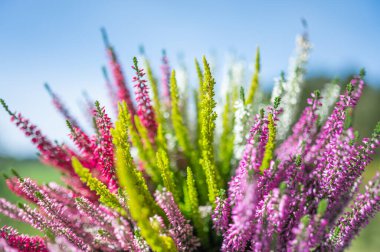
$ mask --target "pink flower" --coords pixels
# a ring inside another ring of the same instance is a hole
[[[134,61],[134,66],[131,67],[136,71],[136,76],[133,77],[133,79],[135,90],[136,99],[138,108],[137,109],[137,114],[139,117],[143,126],[148,130],[148,135],[152,143],[154,143],[157,132],[157,124],[155,118],[155,113],[153,107],[152,107],[147,84],[146,83],[147,81],[143,79],[144,74],[143,69],[138,69],[137,60],[135,56]]]

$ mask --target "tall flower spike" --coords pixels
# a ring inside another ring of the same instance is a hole
[[[1,213],[6,216],[15,220],[24,221],[25,219],[25,214],[16,206],[9,202],[5,199],[4,198],[0,198],[0,213]]]
[[[364,85],[364,81],[358,77],[354,77],[347,86],[345,93],[341,95],[332,112],[322,127],[315,141],[315,144],[311,147],[310,151],[306,157],[307,162],[311,160],[320,154],[325,148],[329,142],[334,143],[338,137],[342,134],[345,126],[345,122],[347,115],[347,109],[355,107],[362,93]]]
[[[330,245],[329,249],[336,251],[343,251],[346,247],[350,245],[350,241],[358,234],[360,230],[368,224],[370,218],[374,217],[376,213],[380,211],[380,175],[378,172],[375,177],[370,181],[366,187],[366,190],[364,194],[360,194],[354,199],[351,212],[346,212],[338,221],[336,225],[332,228],[330,232],[328,241]]]
[[[117,94],[119,101],[125,101],[127,104],[130,114],[132,115],[131,120],[135,119],[133,117],[135,113],[135,109],[134,106],[129,89],[128,90],[126,79],[125,79],[123,71],[116,54],[112,46],[110,45],[106,31],[103,27],[101,31],[104,42],[106,47],[109,60],[109,65],[113,74],[115,82],[117,89]]]
[[[135,57],[133,58],[134,66],[131,67],[135,70],[136,74],[133,78],[134,85],[137,104],[138,108],[137,109],[137,113],[143,126],[148,130],[148,135],[152,144],[154,142],[157,132],[157,125],[155,117],[155,113],[153,108],[151,104],[151,101],[149,96],[148,87],[146,83],[147,81],[143,79],[144,75],[143,69],[139,69],[138,64],[137,58]]]
[[[229,225],[231,211],[228,199],[224,190],[221,190],[218,197],[216,199],[216,206],[213,213],[212,217],[213,225],[214,229],[220,234],[224,234],[227,230]]]
[[[191,154],[192,148],[190,144],[189,133],[189,132],[184,122],[184,120],[181,114],[180,109],[179,103],[180,99],[178,91],[177,83],[176,78],[176,73],[174,69],[171,74],[170,83],[170,87],[171,101],[172,103],[171,108],[171,117],[173,126],[175,133],[176,138],[178,139],[178,143],[179,145],[182,149],[187,158],[191,161]]]
[[[204,72],[204,81],[201,88],[200,114],[201,126],[201,132],[200,140],[199,144],[201,149],[201,158],[200,163],[203,169],[206,176],[206,180],[208,188],[208,194],[210,203],[214,204],[218,189],[217,182],[218,174],[215,163],[214,156],[214,147],[213,149],[214,138],[215,122],[217,115],[214,109],[216,105],[214,98],[215,93],[214,92],[215,81],[211,74],[211,70],[207,61],[205,57],[203,57]]]
[[[19,178],[17,177],[12,177],[14,178],[10,178],[6,179],[6,183],[9,189],[15,194],[33,203],[35,203],[37,202],[37,198],[33,195],[29,195],[25,194],[22,189]]]
[[[317,90],[311,94],[311,98],[307,99],[308,106],[304,110],[301,115],[299,119],[295,124],[292,129],[292,134],[277,148],[276,152],[277,156],[280,160],[284,160],[294,156],[303,152],[303,155],[308,152],[313,142],[314,137],[317,132],[318,110],[321,105],[320,101],[321,97],[319,91]]]
[[[144,61],[147,75],[147,78],[150,84],[153,96],[153,105],[157,119],[157,123],[160,125],[164,125],[164,120],[162,112],[162,104],[160,100],[159,89],[158,85],[157,80],[154,76],[149,60],[146,57]]]
[[[320,116],[320,122],[324,122],[327,118],[329,114],[328,114],[332,106],[334,105],[338,98],[341,90],[341,88],[339,84],[339,80],[335,80],[325,84],[325,85],[321,91],[321,107],[318,111],[318,115]]]
[[[72,244],[76,246],[80,249],[88,252],[91,248],[90,244],[91,242],[91,238],[90,234],[82,230],[77,227],[75,221],[78,220],[74,218],[70,219],[70,216],[65,213],[65,206],[61,204],[54,199],[51,198],[44,192],[33,182],[29,179],[23,179],[21,183],[24,192],[29,195],[34,195],[38,199],[37,203],[38,205],[48,217],[50,219],[54,221],[52,228],[55,232],[66,237]]]
[[[170,86],[169,88],[170,82],[169,84],[170,79],[170,75],[171,73],[168,58],[165,50],[163,50],[162,53],[162,59],[161,72],[162,76],[161,80],[162,92],[163,97],[165,106],[166,106],[169,108],[171,104],[170,97]]]
[[[77,173],[83,183],[87,184],[88,187],[98,195],[99,195],[99,201],[110,208],[111,208],[123,215],[127,214],[126,213],[121,204],[117,196],[110,191],[108,191],[110,190],[106,187],[107,186],[97,179],[93,177],[89,170],[87,168],[83,167],[79,160],[75,158],[73,158],[72,162],[76,173]]]
[[[98,156],[100,155],[94,155],[94,153],[96,153],[97,146],[96,145],[96,141],[95,137],[91,137],[89,136],[79,128],[74,126],[68,121],[66,121],[67,125],[70,130],[70,134],[69,135],[72,140],[76,146],[79,150],[81,155],[81,157],[86,166],[93,168],[96,168],[98,164]]]
[[[233,149],[234,153],[234,157],[236,160],[240,160],[242,158],[246,142],[249,135],[249,128],[251,125],[250,121],[252,117],[252,108],[251,104],[249,104],[245,105],[245,101],[243,99],[239,99],[235,102],[234,106],[235,112],[234,119],[235,121],[233,129],[234,135],[235,136],[234,141],[234,147]]]
[[[105,81],[106,87],[107,88],[109,97],[111,101],[116,114],[117,114],[118,110],[117,103],[118,100],[117,93],[114,89],[114,87],[111,82],[111,81],[108,75],[107,69],[104,65],[102,68],[102,70],[103,76]]]
[[[18,206],[23,213],[22,214],[22,221],[30,225],[40,231],[50,235],[50,233],[54,233],[59,226],[55,222],[51,222],[46,216],[39,212],[39,210],[35,208],[36,209],[31,209],[28,205],[20,203],[19,202]]]
[[[48,84],[49,83],[45,83],[44,86],[48,93],[51,97],[52,98],[52,102],[56,109],[62,114],[65,119],[66,120],[70,121],[73,126],[80,128],[78,123],[76,119],[73,118],[69,111],[56,93],[53,92],[53,91]]]
[[[129,138],[128,133],[128,123],[130,120],[130,115],[124,102],[119,105],[119,114],[118,119],[115,124],[115,129],[112,130],[113,140],[116,147],[116,169],[120,186],[125,189],[128,196],[127,203],[132,217],[136,222],[141,231],[141,234],[151,248],[155,251],[174,251],[173,242],[171,238],[157,233],[151,225],[149,218],[161,212],[149,191],[146,182],[143,177],[141,171],[137,170],[131,155],[129,142],[126,140]]]
[[[103,211],[101,208],[95,205],[83,197],[75,199],[75,203],[79,211],[90,219],[90,221],[106,231],[109,235],[108,239],[109,239],[111,244],[119,249],[136,251],[134,247],[133,241],[134,237],[130,226],[128,222],[121,219],[119,220]]]
[[[255,190],[256,192],[256,182],[251,180],[247,182],[242,190],[244,191],[244,196],[242,200],[232,209],[232,222],[224,236],[222,247],[222,251],[244,251],[247,245],[253,234],[254,230],[255,211],[256,205],[256,200],[257,196]]]
[[[198,193],[195,184],[193,173],[190,167],[187,167],[187,190],[189,199],[191,215],[198,237],[200,237],[202,241],[207,243],[207,239],[208,239],[205,226],[201,218],[199,207]]]
[[[173,171],[171,170],[168,155],[164,150],[160,149],[159,149],[157,153],[157,165],[159,168],[161,172],[161,176],[163,181],[163,185],[167,188],[169,192],[171,192],[174,198],[177,203],[180,201],[179,197],[179,193],[177,190]]]
[[[265,146],[265,150],[262,162],[260,167],[260,171],[262,172],[269,168],[269,167],[270,162],[273,158],[275,146],[276,136],[276,131],[275,124],[272,113],[269,113],[268,116],[268,132],[269,130],[268,138],[267,142]]]
[[[96,124],[98,131],[98,142],[97,147],[95,151],[95,155],[98,163],[97,164],[98,168],[102,173],[111,191],[117,191],[117,181],[115,177],[114,158],[114,153],[112,140],[112,136],[110,130],[112,127],[112,123],[110,119],[106,113],[104,107],[100,107],[99,101],[95,101],[95,106],[96,110],[94,111],[94,115],[96,120]]]
[[[311,47],[307,34],[300,35],[302,36],[297,36],[296,41],[296,56],[290,60],[290,62],[286,81],[283,85],[283,90],[284,92],[282,97],[283,103],[284,112],[280,118],[278,130],[278,138],[283,139],[287,136],[289,128],[294,122],[298,107],[297,105],[300,99],[300,95],[304,85],[304,77],[306,70],[306,64],[307,64]],[[273,96],[273,92],[272,95],[272,99],[277,96]]]
[[[260,51],[259,47],[257,47],[256,52],[255,67],[255,71],[251,81],[251,86],[250,86],[247,98],[245,102],[246,105],[251,104],[252,104],[257,88],[258,90],[259,84],[259,78],[260,66]]]
[[[244,150],[243,157],[240,161],[234,175],[231,179],[229,183],[228,193],[229,201],[230,205],[233,206],[239,202],[243,198],[245,185],[247,180],[248,172],[251,170],[259,171],[261,160],[258,160],[257,147],[258,144],[266,145],[261,140],[260,134],[263,135],[265,133],[263,129],[265,127],[264,120],[264,112],[263,109],[261,115],[256,115],[255,121],[250,131],[250,135],[248,139]]]
[[[234,98],[234,90],[226,93],[226,97],[223,111],[222,116],[222,131],[220,135],[219,146],[219,150],[218,159],[220,163],[220,173],[222,176],[223,180],[229,176],[231,168],[232,163],[231,162],[233,156],[234,150],[233,151],[234,145],[234,140],[236,136],[232,133],[234,126],[234,110],[233,106]]]
[[[11,120],[16,126],[22,130],[27,137],[31,138],[31,142],[36,146],[40,153],[40,157],[42,161],[58,168],[65,172],[74,173],[71,165],[71,156],[74,154],[69,152],[63,147],[53,143],[45,137],[37,127],[29,122],[29,120],[25,118],[19,113],[17,114],[10,111],[7,105],[1,98],[0,102],[4,108],[9,114],[11,116]]]
[[[169,220],[170,224],[169,233],[175,242],[176,246],[179,251],[194,251],[198,248],[200,244],[198,238],[193,235],[193,228],[190,224],[185,218],[180,211],[178,207],[174,201],[173,195],[164,188],[162,192],[156,192],[155,197],[158,204],[164,211]]]

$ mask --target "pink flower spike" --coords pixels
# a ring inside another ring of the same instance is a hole
[[[135,109],[134,106],[129,89],[128,90],[126,79],[122,70],[122,68],[119,62],[116,54],[113,48],[110,44],[108,40],[108,37],[106,32],[105,29],[101,29],[101,30],[103,37],[104,42],[107,50],[107,54],[109,59],[109,65],[113,74],[115,82],[115,84],[117,88],[117,96],[120,102],[121,101],[125,101],[127,105],[129,111],[131,115],[131,119],[133,123],[135,113]]]
[[[111,121],[105,111],[105,107],[100,107],[98,100],[95,103],[96,110],[94,111],[94,115],[96,119],[96,124],[98,132],[98,141],[97,146],[94,152],[95,154],[95,158],[97,161],[97,169],[101,171],[103,177],[108,185],[109,189],[114,192],[118,189],[117,182],[114,164],[114,153],[112,140],[112,136],[110,130],[113,126]]]
[[[164,188],[162,192],[156,191],[155,196],[156,201],[161,208],[162,208],[169,220],[170,224],[169,234],[173,239],[179,251],[195,251],[199,247],[200,243],[198,238],[193,235],[193,228],[190,224],[188,220],[185,219],[174,200],[173,195]]]
[[[0,229],[0,238],[4,239],[9,246],[18,250],[16,251],[27,252],[31,252],[35,251],[42,252],[48,252],[45,242],[41,237],[32,237],[24,235],[21,235],[16,231],[12,228],[5,226]]]
[[[170,78],[171,72],[167,55],[165,50],[163,50],[162,55],[162,62],[161,69],[162,77],[161,82],[163,94],[164,104],[168,107],[170,107],[171,100],[170,99]]]
[[[145,75],[143,69],[139,69],[137,64],[138,64],[136,56],[133,58],[134,64],[133,69],[137,72],[133,79],[135,90],[136,99],[138,108],[137,109],[137,114],[139,117],[143,126],[148,130],[148,135],[152,143],[154,143],[157,132],[157,124],[155,118],[155,113],[153,107],[152,107],[147,84],[146,83],[147,81],[141,78]]]
[[[47,83],[44,84],[45,88],[51,97],[52,98],[52,102],[56,109],[62,114],[65,119],[66,120],[70,121],[72,125],[79,128],[79,125],[76,119],[73,117],[72,116],[69,111],[66,107],[65,105],[56,93],[55,94]]]
[[[222,234],[226,232],[227,231],[230,219],[231,211],[230,205],[228,199],[227,197],[226,199],[225,191],[221,190],[220,194],[216,199],[216,206],[213,212],[212,216],[213,226],[215,230],[216,230],[218,234]]]

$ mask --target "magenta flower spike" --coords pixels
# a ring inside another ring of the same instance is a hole
[[[100,171],[108,186],[112,191],[116,191],[118,187],[116,178],[115,178],[114,155],[114,150],[112,140],[112,136],[110,130],[113,126],[111,121],[105,111],[105,108],[100,106],[99,102],[95,102],[96,108],[94,115],[96,119],[96,123],[98,134],[97,145],[95,151],[94,149],[95,158],[97,161],[97,167]]]
[[[157,132],[157,123],[155,117],[155,113],[151,103],[151,98],[150,100],[148,88],[147,81],[143,78],[145,74],[143,69],[138,67],[138,63],[136,57],[132,60],[134,60],[134,66],[132,66],[136,74],[133,78],[135,93],[137,104],[137,114],[140,119],[143,126],[147,129],[149,138],[152,143],[154,143]]]
[[[101,29],[101,30],[104,42],[107,50],[107,54],[109,59],[109,65],[113,74],[116,87],[117,87],[117,92],[118,100],[121,101],[125,101],[128,107],[128,109],[131,115],[131,120],[133,121],[134,120],[135,110],[134,106],[129,89],[128,90],[126,79],[125,79],[123,71],[116,54],[113,48],[110,44],[108,40],[108,37],[104,28]]]
[[[51,97],[52,98],[52,102],[55,107],[62,115],[67,121],[71,122],[72,125],[78,128],[80,128],[80,127],[76,119],[71,115],[69,111],[66,107],[65,105],[57,94],[53,92],[53,91],[47,83],[45,83],[45,88]]]
[[[10,247],[16,249],[13,251],[30,252],[48,252],[45,242],[41,237],[32,237],[24,235],[21,235],[16,231],[13,228],[4,226],[0,230],[0,237],[5,240],[6,244]],[[4,249],[4,251],[8,251],[1,247],[1,242],[0,244],[0,249]]]

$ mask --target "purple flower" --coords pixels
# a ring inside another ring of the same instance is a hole
[[[230,205],[228,199],[226,197],[224,189],[216,199],[216,206],[213,212],[212,216],[213,226],[215,230],[216,230],[218,234],[222,234],[227,231],[230,219],[231,212]]]

